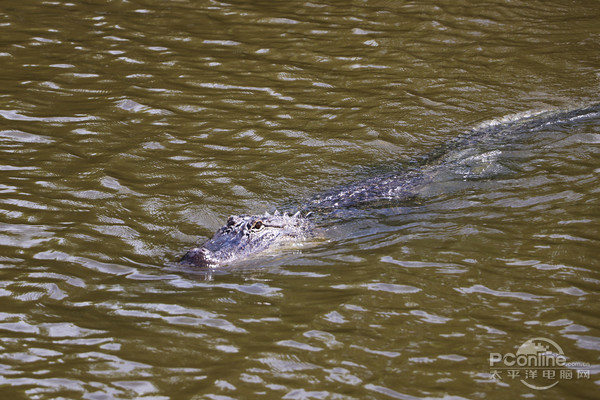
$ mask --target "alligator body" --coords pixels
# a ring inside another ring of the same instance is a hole
[[[384,202],[389,203],[402,202],[419,196],[423,188],[434,180],[437,175],[453,171],[472,171],[472,164],[495,156],[495,151],[482,152],[472,151],[479,144],[500,138],[507,140],[512,137],[551,125],[567,124],[583,119],[600,117],[600,103],[576,109],[551,111],[517,115],[482,125],[448,142],[432,152],[410,162],[401,171],[371,177],[318,195],[303,204],[295,213],[230,216],[226,224],[217,231],[213,237],[200,246],[191,249],[179,260],[183,264],[204,268],[214,268],[242,260],[275,247],[304,240],[313,236],[314,220],[328,215],[332,210],[345,209]]]

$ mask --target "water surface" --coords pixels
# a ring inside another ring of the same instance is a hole
[[[0,282],[0,393],[6,398],[59,399],[374,398],[595,398],[598,393],[600,344],[599,182],[600,122],[594,119],[546,128],[480,149],[493,155],[473,177],[451,175],[432,186],[424,201],[355,211],[330,222],[327,239],[209,274],[172,265],[186,249],[208,238],[230,214],[261,213],[301,202],[321,191],[381,171],[428,152],[474,126],[532,110],[572,108],[598,101],[600,74],[600,4],[596,1],[492,1],[479,4],[463,1],[312,1],[93,1],[81,2],[5,0],[0,7]],[[588,363],[589,377],[565,379],[548,391],[536,391],[507,376],[500,383],[490,377],[489,354],[515,352],[527,339],[545,337],[559,343],[569,361]]]

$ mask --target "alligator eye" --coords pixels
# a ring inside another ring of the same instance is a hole
[[[235,218],[234,216],[230,216],[227,221],[227,226],[231,226],[235,225]]]
[[[262,221],[259,220],[254,223],[251,228],[253,230],[258,230],[262,229],[264,225]]]

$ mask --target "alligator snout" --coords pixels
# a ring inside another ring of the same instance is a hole
[[[208,249],[200,247],[190,249],[181,259],[180,262],[185,264],[189,264],[203,268],[208,268],[214,266],[215,264],[214,260],[211,260],[210,253]]]

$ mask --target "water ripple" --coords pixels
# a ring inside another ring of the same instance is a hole
[[[16,130],[4,130],[0,132],[0,140],[28,143],[52,143],[55,141],[51,138],[46,136],[34,134],[22,131]]]
[[[485,285],[477,284],[470,287],[455,288],[455,290],[459,292],[464,294],[468,294],[479,293],[492,295],[498,297],[515,298],[527,301],[539,301],[545,299],[551,298],[550,296],[546,296],[536,295],[524,292],[499,291],[488,288]]]
[[[66,117],[68,116],[60,117],[39,117],[23,115],[16,110],[0,110],[0,116],[4,117],[5,119],[17,121],[28,121],[53,122],[79,122],[88,121],[96,119],[94,116],[86,116]]]

